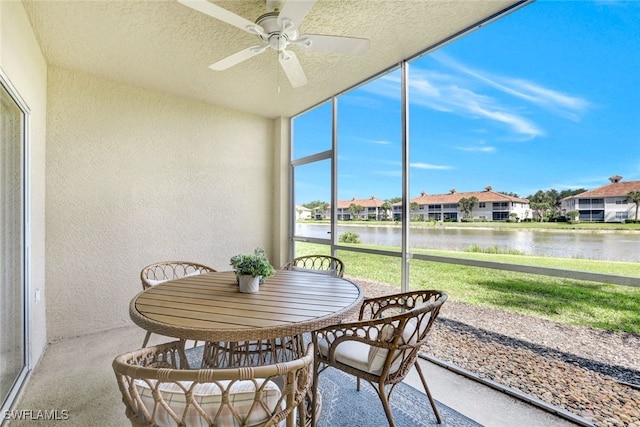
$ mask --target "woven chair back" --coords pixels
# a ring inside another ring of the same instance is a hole
[[[140,276],[143,289],[146,289],[159,283],[170,280],[181,278],[187,276],[215,272],[217,270],[205,265],[188,261],[165,261],[152,264],[145,267],[141,270]]]
[[[309,255],[295,258],[281,267],[284,270],[298,270],[322,272],[340,277],[344,277],[344,263],[338,258],[326,255]]]
[[[165,344],[144,348],[117,356],[112,364],[125,407],[125,413],[134,426],[216,426],[272,426],[283,425],[286,420],[305,399],[312,379],[313,345],[309,345],[305,354],[296,359],[278,364],[252,367],[217,369],[190,369],[180,340]]]

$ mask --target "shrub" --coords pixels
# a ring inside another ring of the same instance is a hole
[[[357,244],[362,243],[358,234],[354,232],[345,232],[339,236],[339,242],[344,243],[350,243]]]
[[[499,248],[495,245],[490,247],[481,247],[477,244],[473,244],[465,249],[465,252],[496,254],[521,255],[525,255],[523,252],[515,249],[510,249],[504,250]]]

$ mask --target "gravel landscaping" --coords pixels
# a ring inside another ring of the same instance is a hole
[[[429,346],[424,349],[426,353],[444,361],[452,363],[483,377],[520,391],[594,422],[598,426],[621,426],[640,427],[640,335],[614,333],[567,325],[539,318],[447,300],[432,331]],[[375,296],[398,292],[397,288],[360,279],[352,279],[362,287],[366,296]]]

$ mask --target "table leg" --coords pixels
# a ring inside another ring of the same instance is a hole
[[[284,337],[275,339],[237,342],[205,342],[201,368],[211,368],[253,366],[284,362],[296,359],[305,354],[305,338],[302,334],[297,336]],[[313,386],[308,390],[303,403],[298,407],[299,413],[304,411],[304,423],[299,419],[300,423],[307,427],[315,426],[315,422],[319,417],[322,405],[322,398],[315,385],[316,376],[312,375]]]

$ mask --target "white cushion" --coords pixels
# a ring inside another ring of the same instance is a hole
[[[368,346],[370,347],[368,355],[368,366],[367,371],[373,373],[379,374],[381,371],[385,361],[388,353],[388,349],[375,346]],[[389,324],[384,325],[381,332],[380,341],[389,341],[392,339],[395,329],[393,325]]]
[[[415,344],[418,338],[427,326],[431,312],[425,313],[421,324],[421,329],[419,333],[415,333],[417,326],[417,318],[411,318],[405,325],[399,345],[408,344]],[[368,356],[368,364],[369,362],[368,372],[379,374],[384,366],[388,353],[388,349],[374,346],[370,346],[370,350]],[[385,325],[382,330],[381,341],[389,341],[393,336],[394,329],[392,325]],[[394,373],[399,369],[402,359],[398,358],[393,361],[389,373]]]
[[[172,279],[156,280],[146,279],[147,283],[148,283],[152,286],[156,286],[157,285],[165,282],[170,280]],[[182,277],[186,277],[198,275],[202,274],[202,271],[198,270],[195,271],[185,275],[185,276]]]
[[[431,311],[423,314],[422,320],[420,324],[420,329],[418,333],[414,335],[413,334],[416,328],[418,320],[416,318],[410,319],[406,326],[402,336],[405,343],[413,344],[417,342],[418,337],[422,335],[424,331],[427,327],[432,313]]]
[[[166,280],[156,280],[146,279],[146,282],[152,286],[155,286],[159,284],[168,281]]]
[[[339,362],[352,367],[366,372],[369,368],[368,356],[371,346],[359,341],[348,340],[338,344],[335,349],[335,359]],[[319,339],[318,344],[321,353],[324,357],[328,357],[328,346],[327,341],[323,339]],[[371,333],[377,335],[377,331],[375,329],[371,329]],[[360,335],[364,335],[363,331]]]
[[[221,387],[226,388],[230,381],[219,381],[220,386],[213,382],[209,383],[196,384],[193,388],[192,394],[194,399],[209,417],[213,418],[220,408],[222,397]],[[254,401],[256,386],[260,387],[264,380],[256,379],[255,383],[249,380],[238,381],[231,385],[229,393],[229,401],[233,403],[233,407],[243,418],[247,415]],[[158,389],[167,403],[180,418],[186,405],[186,398],[183,390],[178,384],[171,382],[161,383]],[[149,412],[153,412],[155,402],[152,393],[152,388],[156,387],[157,380],[146,380],[137,379],[135,383],[141,399]],[[271,411],[275,408],[281,395],[280,389],[274,382],[270,381],[263,389],[262,400]],[[159,427],[176,427],[177,425],[164,408],[158,405],[155,420]],[[257,406],[246,421],[246,424],[252,425],[266,420],[271,416],[261,406]],[[189,406],[185,419],[186,426],[200,426],[204,420],[193,406]],[[218,425],[237,426],[241,425],[235,418],[227,405],[223,410],[218,420]],[[179,382],[185,389],[189,389],[193,383],[189,381]]]

